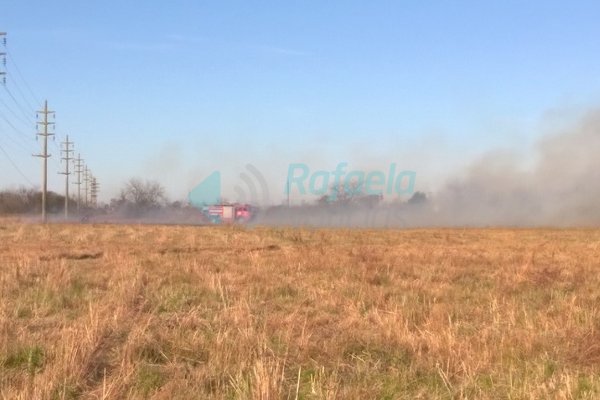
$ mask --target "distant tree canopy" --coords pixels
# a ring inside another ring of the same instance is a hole
[[[158,208],[164,205],[166,201],[165,190],[158,182],[152,181],[146,181],[136,178],[131,178],[122,189],[119,197],[116,202],[120,205],[125,205],[131,208],[134,208],[140,211],[145,211]]]
[[[0,213],[5,214],[25,214],[41,212],[41,192],[32,188],[21,187],[21,188],[0,191]],[[50,214],[64,211],[64,196],[58,194],[49,190],[47,194],[47,210]],[[70,200],[70,204],[74,204],[73,200]]]
[[[380,203],[383,199],[383,195],[379,194],[368,194],[363,184],[356,181],[331,186],[328,193],[320,197],[317,201],[317,205],[358,205],[362,206],[373,207]],[[425,193],[417,191],[406,201],[408,205],[423,205],[427,203],[429,199]],[[400,204],[404,202],[399,200]]]
[[[322,205],[328,204],[333,205],[359,205],[372,207],[378,204],[383,199],[383,195],[367,194],[363,184],[357,181],[353,181],[346,183],[341,183],[337,185],[332,185],[330,188],[329,193],[321,197],[317,202]]]

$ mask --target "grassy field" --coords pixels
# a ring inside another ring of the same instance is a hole
[[[35,225],[4,221],[0,226],[0,399],[117,399],[126,398],[199,399],[600,399],[600,230],[369,230],[103,225]]]

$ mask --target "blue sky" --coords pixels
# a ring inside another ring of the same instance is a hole
[[[0,111],[20,132],[13,129],[0,116],[0,144],[30,181],[40,184],[40,161],[29,156],[40,147],[34,140],[33,117],[23,116],[20,108],[30,111],[28,104],[47,99],[56,116],[58,138],[69,134],[103,186],[102,199],[109,199],[129,177],[140,176],[162,181],[172,198],[184,198],[194,184],[218,168],[232,181],[247,162],[257,166],[278,194],[289,163],[305,162],[315,169],[332,169],[342,160],[358,168],[384,168],[392,162],[417,172],[417,188],[428,190],[486,150],[498,148],[528,149],[539,136],[600,103],[600,3],[589,1],[511,1],[493,2],[470,1],[423,2],[411,1],[214,1],[130,2],[4,1],[0,18],[0,31],[8,32],[8,87],[21,105],[15,104],[4,89],[0,89]],[[28,183],[0,152],[0,188]],[[50,162],[50,189],[62,191],[62,177],[57,175],[58,162]],[[30,86],[37,100],[27,93]],[[56,157],[56,145],[49,147]]]

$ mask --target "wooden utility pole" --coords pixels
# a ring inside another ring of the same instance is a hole
[[[74,142],[69,142],[69,138],[66,134],[66,140],[61,144],[65,147],[61,149],[63,156],[61,159],[65,161],[65,172],[59,172],[59,174],[65,175],[65,202],[64,209],[65,219],[68,219],[69,192],[69,175],[71,174],[69,170],[69,161],[73,160],[70,154],[74,152],[70,147]]]
[[[77,212],[79,216],[81,209],[81,193],[82,175],[83,171],[84,173],[83,167],[84,167],[83,163],[83,159],[81,158],[80,153],[78,153],[78,157],[74,159],[75,163],[75,172],[77,175],[77,181],[72,184],[78,185],[77,186]]]
[[[37,124],[43,126],[43,132],[38,132],[37,135],[43,137],[43,154],[32,155],[43,159],[42,190],[42,222],[45,223],[47,219],[46,214],[46,207],[47,185],[47,161],[51,154],[48,154],[48,136],[54,136],[54,134],[49,132],[49,125],[54,125],[54,122],[49,122],[48,117],[50,114],[54,114],[54,112],[48,110],[48,104],[47,99],[44,104],[44,108],[42,111],[38,111],[38,117],[41,113],[43,116],[43,121],[38,121]]]

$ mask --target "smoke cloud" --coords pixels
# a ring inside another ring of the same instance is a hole
[[[525,156],[522,151],[491,151],[481,156],[457,174],[449,178],[436,190],[428,192],[427,202],[385,202],[374,207],[350,205],[295,207],[288,209],[281,207],[261,216],[256,222],[270,224],[329,226],[408,227],[447,226],[516,226],[520,227],[555,226],[600,226],[600,109],[585,114],[575,125],[560,132],[543,136]]]
[[[434,198],[435,213],[441,225],[490,225],[537,226],[600,225],[600,111],[596,110],[584,116],[575,127],[564,132],[543,137],[535,146],[534,153],[529,155],[534,161],[519,156],[515,153],[497,152],[487,154],[468,167],[463,176],[451,179]]]
[[[400,154],[387,157],[383,155],[377,159],[397,161],[402,168],[408,167],[417,172],[416,190],[427,193],[426,199],[411,201],[406,197],[399,199],[385,198],[380,202],[359,202],[340,204],[317,204],[318,197],[308,197],[299,200],[292,197],[292,207],[283,206],[261,207],[253,223],[266,225],[380,227],[481,226],[518,226],[522,227],[551,226],[600,226],[600,110],[594,110],[584,115],[569,127],[562,126],[560,131],[542,136],[534,145],[510,150],[498,150],[487,152],[462,168],[456,169],[456,164],[448,163],[447,168],[436,164],[434,169],[450,171],[452,176],[442,179],[428,175],[430,169],[421,174],[421,167],[432,159],[432,152],[439,153],[439,148],[422,151],[423,160],[408,159],[415,164],[404,165]],[[257,166],[270,184],[271,204],[286,203],[283,192],[289,160],[299,159],[288,152],[271,151],[272,156],[259,158],[268,164]],[[152,160],[150,171],[167,171],[181,167],[178,160],[179,152],[169,147]],[[206,220],[198,216],[199,210],[188,208],[182,215],[178,210],[173,219],[163,210],[158,220],[176,223],[186,220],[196,223]],[[229,154],[225,151],[220,160],[223,166],[233,168],[251,157],[240,157],[240,153]],[[317,165],[330,165],[326,156],[315,151],[302,161],[312,161]],[[363,152],[350,161],[351,166],[376,163]],[[236,182],[241,166],[236,173],[225,174],[227,183]],[[435,188],[423,186],[422,181],[438,181]],[[205,175],[213,169],[205,164],[199,171]]]

